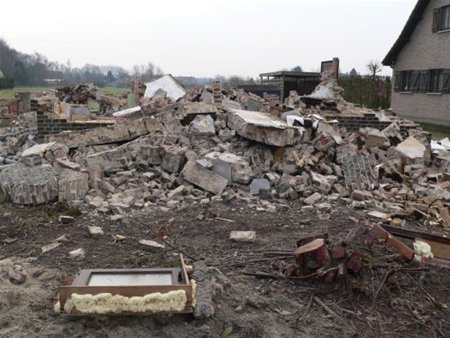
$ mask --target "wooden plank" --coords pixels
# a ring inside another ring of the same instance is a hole
[[[450,247],[450,237],[444,237],[428,233],[405,229],[400,228],[386,225],[382,225],[383,228],[391,233],[400,237],[412,239],[419,238],[426,240],[430,240],[438,242],[449,245]]]
[[[72,284],[73,285],[77,285],[81,286],[83,285],[87,285],[91,276],[91,274],[93,270],[85,269],[86,270],[81,270],[80,272],[73,281]]]
[[[156,312],[158,313],[150,312],[126,312],[110,314],[94,314],[82,313],[78,311],[75,310],[70,313],[63,313],[63,315],[70,317],[90,317],[88,316],[95,317],[110,317],[112,316],[117,317],[117,316],[121,317],[130,316],[139,317],[155,315],[184,314],[190,314],[194,311],[192,306],[186,306],[182,311],[176,312]]]
[[[392,236],[392,234],[387,231],[377,224],[370,224],[369,226],[374,232],[378,238],[383,239],[392,247],[403,256],[407,259],[410,260],[414,257],[414,250],[409,247],[405,244],[399,240]]]
[[[90,294],[95,295],[101,293],[110,293],[114,295],[118,294],[127,297],[132,297],[136,296],[140,297],[154,293],[167,293],[172,291],[185,290],[187,299],[185,308],[182,313],[192,313],[193,296],[192,287],[190,283],[182,253],[180,254],[181,268],[152,268],[130,269],[85,269],[80,272],[71,285],[61,286],[59,296],[61,312],[64,312],[64,308],[66,301],[70,298],[73,293],[80,294]],[[121,274],[140,273],[159,273],[161,272],[170,272],[172,276],[172,281],[173,285],[145,285],[123,286],[91,286],[87,285],[93,273]],[[181,273],[183,278],[183,283],[179,283],[178,277]],[[136,313],[126,313],[121,315],[136,315]],[[73,313],[72,315],[87,315],[80,313]]]
[[[421,232],[405,229],[384,225],[383,224],[383,228],[391,233],[401,237],[413,240],[418,239],[423,241],[427,243],[431,246],[431,250],[434,256],[434,257],[443,259],[450,260],[450,238],[427,233]]]
[[[186,263],[185,265],[184,259],[182,254],[180,254],[181,268],[184,280],[187,285],[191,284],[190,283],[190,282],[186,268]]]
[[[434,257],[443,259],[450,260],[450,246],[441,242],[439,242],[427,239],[421,239],[425,242],[429,244],[431,248],[431,252],[432,252]]]

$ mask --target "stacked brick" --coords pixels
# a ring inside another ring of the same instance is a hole
[[[40,108],[36,100],[31,100],[31,109],[37,112],[37,124],[38,134],[41,139],[46,135],[59,133],[65,131],[77,131],[91,129],[101,127],[108,125],[114,124],[114,122],[107,121],[103,121],[71,122],[66,119],[62,118],[52,118],[44,114],[44,112]]]
[[[374,113],[368,113],[363,116],[354,116],[335,114],[337,115],[325,115],[331,119],[335,119],[339,121],[339,127],[345,127],[348,132],[359,131],[360,128],[374,128],[380,130],[382,130],[389,126],[393,121],[383,121],[378,118]],[[411,123],[400,123],[400,133],[404,136],[408,136],[408,130],[412,129],[416,129],[418,125],[414,123],[410,122]]]
[[[10,198],[14,203],[24,205],[34,205],[46,203],[56,199],[58,195],[58,181],[54,171],[51,167],[38,166],[32,167],[27,167],[22,164],[18,164],[1,172],[0,173],[0,180],[2,183],[2,189]]]

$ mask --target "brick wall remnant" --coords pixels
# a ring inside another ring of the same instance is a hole
[[[103,121],[99,120],[93,121],[85,121],[71,122],[64,118],[53,118],[46,115],[38,105],[36,100],[31,100],[31,109],[37,112],[37,125],[38,135],[41,140],[47,135],[56,134],[65,131],[71,131],[75,130],[78,131],[91,129],[105,126],[114,124],[116,122],[110,121]]]
[[[38,166],[28,167],[20,163],[0,172],[0,183],[3,190],[13,203],[24,205],[35,205],[47,203],[55,200],[58,195],[58,181],[55,173],[51,167]]]

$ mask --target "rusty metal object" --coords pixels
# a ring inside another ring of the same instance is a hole
[[[404,257],[408,260],[412,260],[414,256],[414,250],[396,238],[389,232],[382,227],[376,224],[371,223],[368,226],[377,237],[384,240],[393,248],[397,251]]]

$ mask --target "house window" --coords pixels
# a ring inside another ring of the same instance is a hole
[[[400,74],[401,79],[400,84],[400,91],[401,91],[405,92],[410,91],[411,85],[411,79],[412,71],[402,71]]]
[[[433,9],[433,18],[432,31],[435,32],[450,30],[450,5],[446,5],[448,6]]]
[[[441,21],[440,30],[446,30],[450,29],[450,5],[441,8]]]
[[[438,70],[434,69],[436,70],[430,70],[430,81],[429,92],[440,92],[442,89],[442,70]]]

